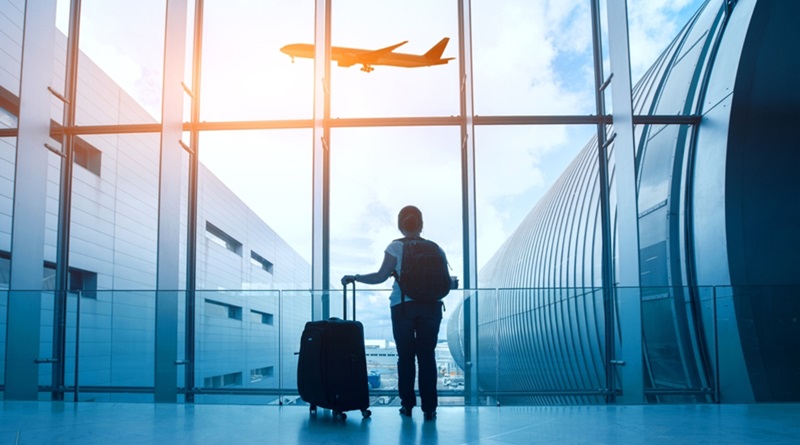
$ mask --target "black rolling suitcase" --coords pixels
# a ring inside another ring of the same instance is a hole
[[[359,321],[347,321],[347,286],[344,287],[343,319],[333,318],[327,320],[307,322],[301,338],[297,376],[298,390],[301,398],[310,405],[310,413],[316,414],[317,407],[332,409],[335,418],[346,419],[345,411],[360,410],[364,418],[370,417],[369,396],[363,326]],[[353,317],[355,320],[355,283],[353,283]]]

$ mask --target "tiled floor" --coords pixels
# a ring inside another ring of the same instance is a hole
[[[0,444],[349,444],[487,444],[491,445],[552,444],[726,444],[800,444],[800,404],[613,406],[533,407],[441,407],[437,421],[424,421],[421,413],[415,410],[413,418],[402,418],[395,407],[377,407],[370,419],[363,419],[359,412],[351,412],[345,421],[335,420],[324,410],[314,417],[310,416],[307,408],[299,406],[185,405],[106,403],[10,402],[0,402]]]

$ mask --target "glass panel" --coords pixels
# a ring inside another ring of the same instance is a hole
[[[314,43],[315,2],[289,2],[274,0],[254,2],[245,0],[225,1],[204,1],[202,100],[202,120],[215,121],[225,120],[229,121],[275,119],[311,119],[313,108],[313,63],[307,60],[293,61],[280,50],[285,45],[293,43]]]
[[[275,323],[279,327],[283,348],[281,353],[280,372],[280,387],[284,394],[288,394],[288,399],[285,398],[284,403],[298,403],[297,388],[298,355],[301,336],[305,323],[311,320],[312,299],[319,301],[321,291],[292,290],[282,292],[280,298],[280,309],[279,316]]]
[[[331,45],[340,49],[332,49],[331,88],[331,116],[337,117],[440,116],[459,115],[459,97],[458,60],[451,60],[432,66],[410,67],[386,66],[392,64],[426,65],[444,58],[455,58],[459,55],[457,2],[379,2],[360,0],[349,0],[332,3]],[[377,59],[362,55],[358,59],[353,53],[383,49],[408,41],[390,52],[386,52]],[[446,37],[450,38],[443,49],[436,46]],[[426,58],[421,56],[429,51],[433,52]]]
[[[636,316],[632,314],[625,314],[625,307],[630,307],[635,299],[641,299],[641,310],[644,386],[646,401],[650,403],[712,403],[715,399],[716,378],[714,374],[717,346],[717,326],[716,303],[714,299],[714,289],[706,287],[645,286],[637,288],[617,288],[617,303],[618,321],[624,338],[625,317]],[[618,356],[624,357],[625,342],[618,346]],[[618,384],[625,390],[624,378]]]
[[[607,0],[599,0],[600,39],[603,77],[604,81],[608,79],[611,73],[609,55],[608,15],[607,8]],[[613,104],[611,97],[612,88],[607,88],[602,93],[607,115],[612,112]],[[635,85],[639,77],[632,77],[632,84]]]
[[[310,317],[310,295],[307,290],[282,293],[275,291],[203,291],[197,293],[197,365],[195,371],[196,385],[202,393],[195,398],[198,403],[254,403],[287,404],[296,403],[296,378],[298,341],[305,323]]]
[[[166,0],[150,0],[134,2],[123,0],[83,0],[81,8],[80,53],[78,76],[77,125],[128,124],[154,123],[160,121],[161,117]]]
[[[194,43],[196,2],[189,1],[187,5],[187,15],[185,43],[184,70],[184,78],[183,83],[194,93],[199,90],[199,86],[193,85]],[[192,98],[190,94],[186,93],[183,97],[183,119],[185,123],[191,121],[191,108]],[[183,141],[188,145],[189,141],[189,137],[184,137]]]
[[[153,331],[157,269],[158,215],[160,153],[160,134],[134,134],[82,135],[75,137],[75,163],[73,171],[71,221],[70,226],[70,292],[68,299],[67,359],[65,381],[68,386],[78,385],[78,400],[152,401],[152,395],[98,395],[96,386],[149,387],[153,386]],[[186,167],[176,173],[187,178]]]
[[[649,125],[640,130],[638,124],[635,128],[638,140],[636,145],[641,148],[638,154],[639,173],[638,209],[641,215],[665,204],[673,196],[677,195],[678,190],[671,190],[678,181],[674,173],[681,170],[674,164],[684,162],[684,149],[691,137],[691,127],[684,125]]]
[[[331,232],[330,266],[332,287],[341,290],[340,277],[345,274],[377,272],[384,257],[384,250],[391,241],[402,236],[397,227],[397,214],[403,206],[413,204],[421,209],[424,223],[422,235],[438,243],[446,253],[453,275],[463,277],[463,261],[461,217],[461,186],[460,133],[458,127],[430,127],[334,129],[331,135]],[[380,390],[396,390],[396,357],[388,302],[393,279],[375,286],[359,285],[356,305],[357,319],[364,324],[366,341],[369,346],[368,367],[380,375]],[[446,347],[447,323],[450,309],[458,307],[462,294],[454,290],[444,299],[447,311],[439,332],[440,346],[436,351],[445,369],[456,371]],[[342,292],[332,291],[330,302],[331,316],[342,316]],[[396,393],[380,394],[387,397],[376,403],[391,403]],[[348,295],[348,311],[352,317],[352,295]],[[444,388],[444,373],[440,377],[440,388]]]
[[[589,288],[512,289],[480,290],[478,330],[478,378],[482,394],[496,399],[496,403],[532,405],[553,404],[591,404],[604,403],[605,369],[603,352],[605,348],[602,290]],[[618,289],[618,309],[630,306],[630,298],[642,298],[642,308],[645,392],[649,403],[709,403],[714,400],[717,383],[714,374],[717,352],[717,306],[712,288],[663,287],[649,287],[642,289]],[[740,291],[741,299],[754,295],[775,294],[775,288]],[[793,369],[788,354],[775,354],[772,359],[783,363],[784,369]],[[796,304],[782,302],[790,315],[796,313]],[[758,306],[760,311],[770,312],[774,301]],[[739,320],[749,326],[753,321],[745,316]],[[682,315],[683,309],[690,306],[697,309]],[[626,345],[617,343],[618,357]],[[727,312],[731,309],[730,302],[721,303]],[[453,318],[462,316],[459,306]],[[729,343],[724,347],[735,348],[740,346]],[[454,354],[458,360],[463,361],[462,354]],[[454,345],[454,337],[450,336],[451,350]],[[780,329],[767,329],[773,334]],[[793,315],[782,317],[788,321]]]
[[[384,250],[392,240],[402,237],[397,227],[397,214],[402,207],[409,204],[418,206],[423,214],[424,226],[422,235],[437,242],[445,251],[454,275],[463,277],[461,207],[461,182],[460,133],[458,127],[418,127],[408,128],[391,127],[385,128],[335,129],[331,131],[331,268],[331,279],[336,286],[343,274],[376,272],[382,262]],[[388,305],[386,301],[376,302],[378,313],[364,314],[365,325],[377,326],[370,318],[387,321]],[[391,280],[380,286],[385,289],[391,287]]]
[[[51,291],[47,292],[24,292],[26,298],[40,298],[40,327],[39,325],[40,336],[39,340],[40,346],[38,356],[39,359],[46,359],[53,358],[53,311],[54,293]],[[55,364],[45,362],[38,365],[39,372],[38,379],[39,385],[50,387],[52,383],[53,368]],[[39,400],[51,400],[51,393],[47,392],[39,392]]]
[[[595,110],[590,1],[557,2],[521,0],[498,2],[481,0],[472,2],[472,28],[474,91],[475,113],[479,115],[493,115],[594,114]]]
[[[82,401],[152,402],[152,388],[154,384],[155,330],[155,292],[146,290],[136,291],[122,291],[98,290],[94,298],[72,294],[68,298],[67,357],[65,381],[68,386],[78,385],[79,396],[75,399]],[[77,370],[80,379],[74,379]],[[110,392],[103,388],[112,387]],[[79,359],[76,364],[76,354]]]
[[[223,403],[235,400],[240,403],[292,403],[295,398],[277,399],[281,388],[296,388],[296,348],[304,323],[311,318],[311,300],[308,291],[291,291],[310,288],[311,279],[311,130],[276,130],[213,132],[201,134],[197,234],[197,288],[206,290],[197,293],[195,300],[197,329],[195,385],[212,395],[198,397],[200,403]],[[234,396],[250,390],[258,391],[259,397],[241,398]],[[290,290],[288,296],[272,291],[266,289]]]
[[[70,10],[72,1],[70,0],[57,0],[56,22],[57,34],[61,33],[64,37],[69,35]]]
[[[651,2],[644,0],[628,0],[627,4],[632,82],[634,86],[666,48],[692,16],[707,1],[703,0],[690,0],[679,2]]]
[[[712,286],[699,286],[698,288],[688,288],[696,293],[696,306],[699,310],[698,321],[698,326],[702,326],[698,334],[699,341],[705,346],[705,373],[709,388],[713,391],[713,401],[719,403],[720,399],[720,394],[719,373],[718,369],[719,363],[719,347],[718,334],[719,336],[717,305],[717,288]]]
[[[56,21],[56,27],[54,39],[54,55],[53,76],[51,85],[51,89],[63,97],[67,96],[66,75],[67,47],[68,43],[70,14],[70,0],[57,0]],[[54,94],[51,100],[51,133],[56,133],[54,130],[58,129],[64,123],[64,113],[66,109],[66,104]],[[54,134],[52,136],[57,140],[57,144],[50,143],[55,147],[60,148],[61,137]]]
[[[439,377],[437,385],[440,405],[463,405],[465,396],[463,350],[460,338],[463,334],[463,324],[459,314],[464,304],[465,299],[474,294],[469,290],[465,289],[451,290],[449,295],[444,299],[445,309],[442,325],[440,329],[439,340],[436,350],[437,367],[439,371]]]
[[[198,289],[298,289],[310,287],[311,236],[311,151],[312,147],[311,130],[274,130],[270,131],[238,131],[210,132],[201,134],[200,153],[198,228]],[[214,261],[225,261],[237,255],[250,267],[253,252],[274,265],[271,273],[252,265],[253,274],[238,272],[240,265],[231,263],[237,272],[232,274],[219,269]],[[218,232],[230,238],[233,247],[220,247],[208,233]]]
[[[310,313],[310,298],[294,298],[282,305],[281,294],[277,291],[207,291],[197,292],[197,340],[195,378],[197,387],[211,395],[198,397],[199,403],[278,403],[279,390],[287,383],[296,388],[296,367],[295,376],[283,374],[281,364],[283,360],[289,361],[297,350],[302,328]],[[270,390],[268,394],[244,399],[233,394],[254,390]]]
[[[160,147],[160,135],[151,133],[133,134],[85,135],[76,138],[76,153],[79,147],[88,153],[85,166],[76,161],[73,171],[73,188],[70,233],[70,267],[97,273],[97,289],[156,289]]]
[[[392,330],[389,312],[384,305],[389,298],[390,291],[385,289],[374,289],[361,284],[357,293],[357,318],[365,324],[365,339],[368,379],[371,395],[371,406],[396,405],[400,403],[397,397],[397,352],[392,336]],[[461,338],[457,333],[460,327],[460,318],[450,316],[458,314],[463,302],[465,292],[461,290],[453,290],[442,300],[446,308],[439,332],[439,340],[435,352],[438,376],[437,385],[440,405],[464,405],[464,394],[463,362],[454,357],[451,351],[462,351]],[[332,309],[340,316],[342,311],[340,295],[333,294],[331,299]],[[373,314],[376,310],[385,312],[384,319],[367,321],[363,315],[367,313]],[[348,293],[348,313],[352,315],[352,293]]]
[[[729,324],[735,320],[739,332],[737,337],[727,338],[720,331],[719,338],[719,368],[722,390],[735,391],[728,386],[740,376],[736,376],[737,369],[731,366],[736,358],[730,349],[732,340],[740,339],[742,359],[746,366],[753,397],[760,402],[796,402],[800,397],[800,382],[797,377],[800,366],[800,357],[797,353],[800,346],[800,285],[773,285],[769,286],[734,286],[729,289],[723,288],[719,290],[720,301],[717,306],[720,327],[730,328]],[[735,310],[735,317],[731,318],[731,302]]]
[[[571,175],[565,170],[596,131],[595,126],[478,126],[475,133],[476,153],[477,248],[480,286],[503,286],[503,284],[486,281],[489,277],[483,277],[481,270],[497,252],[500,247],[520,225],[524,218],[538,205],[540,200],[562,175]]]
[[[11,236],[14,194],[17,138],[5,137],[0,137],[0,255],[9,255],[11,251]],[[8,276],[5,276],[5,281],[1,281],[7,286],[8,282]]]
[[[3,51],[0,51],[0,129],[7,128],[16,128],[19,109],[20,78],[25,4],[25,0],[5,0],[0,3],[0,47]]]
[[[486,396],[492,397],[504,405],[595,404],[603,402],[602,389],[605,385],[605,372],[603,364],[603,341],[602,290],[587,288],[506,289],[480,291],[478,338],[478,373],[479,385]]]

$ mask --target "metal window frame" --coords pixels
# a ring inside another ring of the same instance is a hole
[[[312,288],[323,292],[312,294],[313,319],[326,318],[330,314],[329,283],[330,129],[335,128],[411,126],[459,126],[462,135],[462,217],[465,288],[477,287],[475,168],[474,126],[521,125],[597,125],[599,146],[604,150],[611,144],[605,133],[606,125],[615,124],[614,153],[617,167],[618,227],[636,227],[635,181],[632,160],[633,124],[699,124],[700,116],[645,116],[632,114],[626,0],[607,0],[614,115],[606,115],[603,90],[610,84],[603,79],[599,10],[600,0],[592,0],[595,50],[596,115],[475,116],[473,106],[471,0],[458,0],[459,42],[460,116],[330,119],[330,45],[332,0],[316,0],[315,29],[314,102],[312,119],[217,122],[200,122],[200,86],[203,21],[203,0],[195,0],[192,89],[181,88],[184,65],[165,63],[162,123],[150,124],[77,126],[74,119],[74,103],[64,111],[64,154],[57,254],[59,270],[68,270],[71,145],[77,135],[160,133],[162,146],[159,225],[156,334],[155,401],[174,402],[178,393],[176,365],[185,364],[186,402],[194,401],[195,304],[193,295],[195,283],[198,149],[199,131],[305,128],[313,130],[312,245]],[[27,277],[37,277],[43,260],[45,182],[39,172],[46,166],[47,150],[34,145],[49,135],[49,70],[41,68],[52,65],[55,0],[27,2],[21,92],[25,92],[26,102],[19,107],[19,128],[0,129],[0,137],[18,137],[17,171],[26,171],[16,179],[12,244],[34,246],[15,253],[9,296],[8,352],[5,398],[37,399],[38,364],[18,366],[38,351],[38,335],[27,327],[40,325],[39,306],[16,291],[37,288]],[[623,358],[621,403],[642,403],[641,354],[634,353],[641,340],[641,316],[636,307],[616,308],[617,300],[610,300],[608,317],[620,316]],[[186,361],[177,362],[178,290],[179,202],[180,178],[162,173],[179,168],[182,149],[190,152],[186,282]],[[617,271],[610,253],[611,223],[604,234],[604,283],[613,284],[618,271],[621,286],[638,288],[638,242],[621,242]],[[165,54],[184,54],[188,0],[167,0]],[[67,82],[64,99],[74,98],[77,65],[80,0],[72,0]],[[477,327],[470,321],[467,336],[467,404],[477,404],[478,389],[472,361],[477,355]],[[63,369],[65,335],[61,325],[66,313],[56,306],[55,359]],[[64,371],[53,372],[53,398],[63,397]],[[182,122],[183,95],[183,89],[191,96],[191,122]],[[477,297],[465,313],[466,321],[478,319]],[[611,326],[607,339],[610,347],[616,343],[613,323],[606,323]],[[609,370],[617,359],[612,347],[607,358]],[[609,371],[608,390],[614,391],[615,376]],[[181,143],[182,132],[190,132],[189,145]],[[606,159],[602,150],[597,159]]]

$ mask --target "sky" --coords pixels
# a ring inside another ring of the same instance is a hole
[[[416,204],[424,214],[424,236],[437,241],[447,253],[454,275],[463,276],[461,212],[460,135],[458,127],[333,128],[331,132],[331,275],[335,285],[341,275],[376,271],[389,242],[397,237],[396,214],[403,205]],[[477,115],[594,114],[594,107],[589,0],[472,0],[474,108]],[[283,0],[206,0],[200,120],[225,121],[311,118],[313,110],[313,60],[290,60],[279,48],[290,43],[314,43],[314,3]],[[478,267],[486,263],[594,134],[594,126],[501,126],[475,128]],[[303,257],[311,261],[312,133],[309,129],[207,133],[200,138],[201,161]],[[163,54],[162,44],[165,0],[83,0],[81,49],[154,116],[159,116]],[[444,66],[409,69],[378,66],[370,73],[334,66],[331,71],[331,112],[333,117],[382,117],[449,116],[459,114],[458,59]],[[458,57],[457,0],[407,0],[403,2],[335,0],[332,11],[332,45],[375,49],[408,40],[397,52],[421,54],[445,36],[452,38],[443,57]],[[636,82],[701,4],[702,0],[628,0],[632,80]],[[359,313],[371,336],[386,337],[388,322],[388,295],[389,281],[377,287],[360,286]],[[66,0],[59,0],[58,27],[66,29]]]

